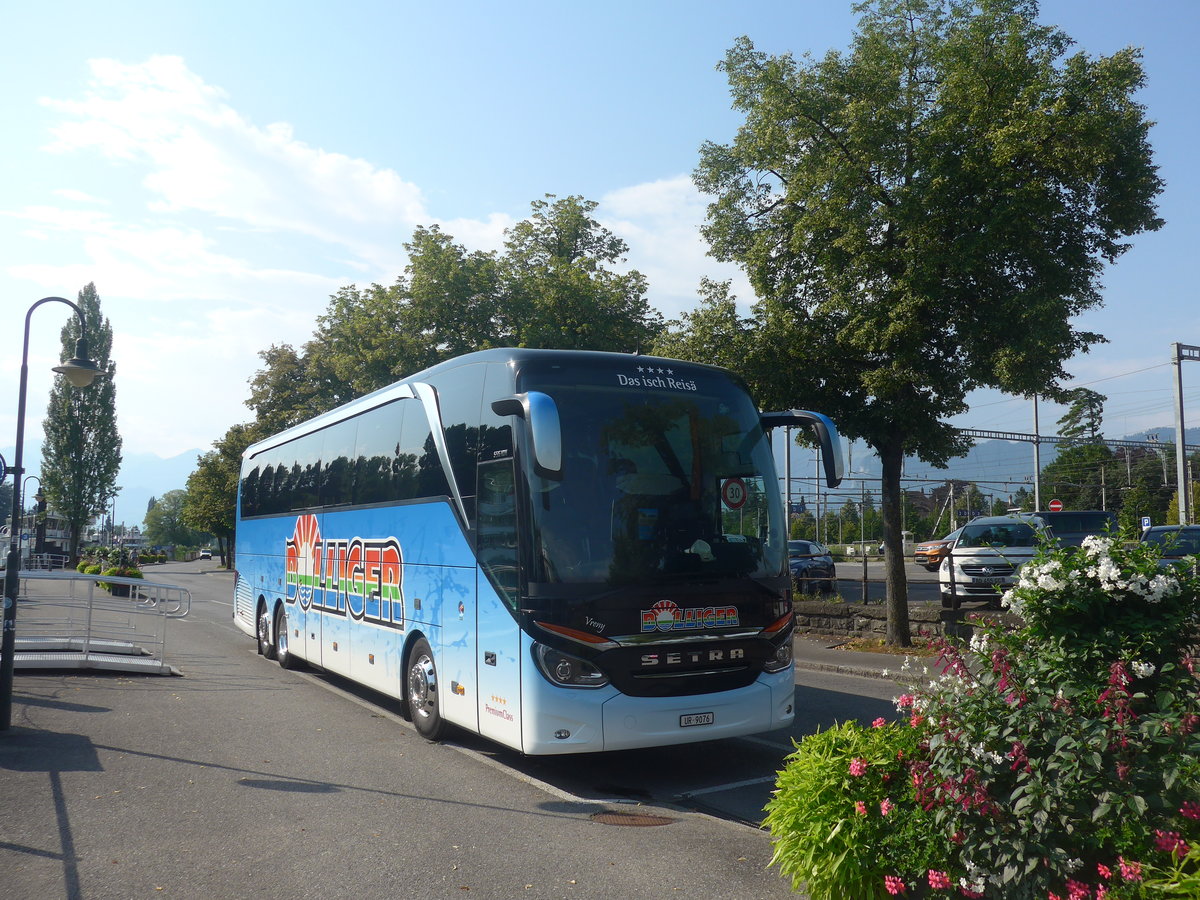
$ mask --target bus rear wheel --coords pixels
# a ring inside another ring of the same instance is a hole
[[[279,665],[285,669],[293,669],[297,667],[297,659],[289,652],[289,636],[287,628],[286,612],[282,605],[275,610],[274,627],[276,659]]]
[[[268,660],[276,659],[276,648],[271,635],[271,616],[265,603],[260,603],[257,619],[257,637],[259,653]]]
[[[406,694],[410,714],[415,727],[422,736],[431,741],[439,740],[444,733],[445,723],[440,713],[436,667],[430,646],[425,638],[419,638],[413,646],[406,675]]]

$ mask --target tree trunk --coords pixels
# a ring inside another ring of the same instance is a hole
[[[903,461],[902,443],[895,441],[877,448],[882,464],[881,507],[884,529],[884,557],[887,615],[886,639],[888,644],[903,647],[911,646],[908,611],[907,583],[904,565],[905,560],[902,536],[902,508],[901,477]]]

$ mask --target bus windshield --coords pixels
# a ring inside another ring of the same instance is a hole
[[[781,504],[776,484],[767,481],[774,468],[769,442],[749,395],[724,374],[701,369],[670,380],[675,389],[589,384],[577,369],[569,376],[552,371],[521,379],[524,389],[544,391],[555,400],[561,421],[562,470],[552,478],[536,473],[532,465],[526,465],[532,533],[530,582],[569,584],[652,584],[691,578],[780,576],[785,552]]]

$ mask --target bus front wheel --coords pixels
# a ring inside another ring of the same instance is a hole
[[[428,740],[435,741],[440,739],[444,731],[445,723],[441,716],[438,695],[438,685],[436,668],[430,646],[425,638],[419,638],[413,646],[406,676],[406,694],[412,720],[418,732]]]

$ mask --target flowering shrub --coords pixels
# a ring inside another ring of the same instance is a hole
[[[778,780],[778,789],[768,806],[766,822],[776,839],[773,863],[790,876],[797,890],[803,884],[812,900],[839,900],[885,896],[904,887],[894,873],[917,862],[938,872],[949,857],[927,839],[933,828],[932,816],[918,805],[907,783],[909,761],[918,750],[919,736],[915,729],[878,719],[870,729],[849,721],[806,738],[790,757]],[[923,849],[933,854],[927,858],[920,855]]]
[[[144,575],[137,567],[122,565],[120,566],[111,566],[98,573],[103,576],[122,577],[126,578],[143,579]],[[130,590],[128,585],[120,585],[107,582],[97,582],[98,586],[116,595],[127,596]]]
[[[867,731],[850,725],[805,740],[790,758],[766,817],[776,842],[775,860],[796,885],[803,880],[813,898],[907,895],[1062,900],[1200,896],[1200,687],[1188,649],[1195,636],[1200,580],[1188,573],[1160,571],[1153,550],[1121,548],[1106,540],[1090,540],[1081,547],[1042,551],[1003,601],[1025,623],[1017,628],[983,625],[967,645],[942,643],[937,661],[917,679],[907,663],[911,689],[896,701],[906,724]],[[887,796],[893,813],[866,823],[854,803],[880,803],[863,779],[884,759],[891,760]],[[820,886],[852,858],[863,867],[863,884],[852,889],[842,876],[834,888]],[[776,813],[804,804],[818,785],[830,792],[805,819]],[[830,733],[872,734],[871,755],[852,743],[830,741]],[[894,822],[904,829],[901,843],[887,829]],[[868,764],[863,776],[854,776],[856,758]],[[843,796],[839,807],[833,797],[839,777]],[[844,847],[848,834],[866,846]],[[823,813],[824,834],[812,818]]]

